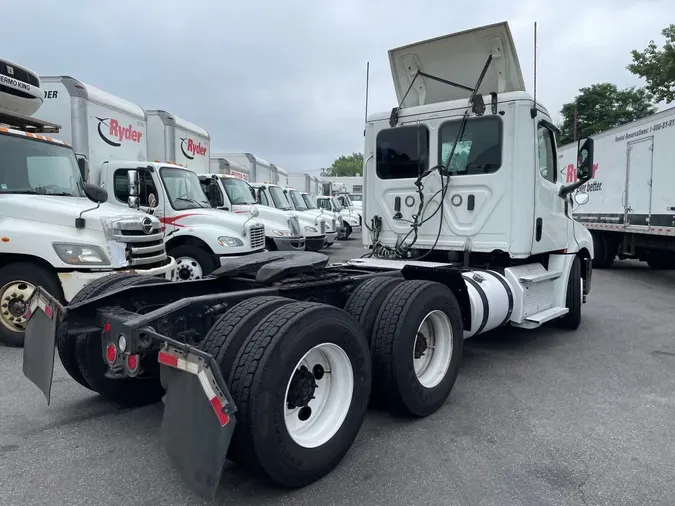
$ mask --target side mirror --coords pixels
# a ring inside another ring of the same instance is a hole
[[[91,183],[85,182],[84,185],[84,190],[85,194],[89,199],[98,204],[105,203],[108,199],[108,195],[107,191],[103,188],[99,186],[95,185]]]
[[[575,194],[574,199],[576,203],[580,206],[582,206],[589,202],[589,194],[586,192],[580,192]]]
[[[581,140],[579,141],[579,145],[577,157],[577,179],[589,180],[592,176],[593,158],[593,138],[588,138],[584,140],[583,145]]]
[[[578,142],[577,161],[577,180],[576,182],[560,188],[559,196],[564,199],[575,190],[586,183],[592,177],[593,167],[594,140],[590,137]]]
[[[132,169],[127,171],[128,178],[129,182],[129,195],[133,197],[137,197],[139,193],[138,182],[138,173],[136,169]]]
[[[88,161],[85,155],[81,154],[76,154],[77,162],[80,172],[83,181],[87,181],[89,178],[89,170]]]
[[[148,204],[150,208],[156,208],[157,204],[157,200],[155,195],[153,194],[155,193],[151,193],[148,198]]]
[[[251,206],[250,209],[250,216],[253,218],[255,218],[259,216],[259,211],[257,207],[255,206]]]

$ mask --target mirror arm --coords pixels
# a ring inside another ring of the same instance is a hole
[[[564,199],[571,193],[591,179],[590,175],[588,177],[580,179],[576,182],[566,186],[561,187],[558,196]]]

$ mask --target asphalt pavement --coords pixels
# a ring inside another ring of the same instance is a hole
[[[593,285],[581,327],[575,333],[546,328],[533,331],[499,330],[466,341],[464,362],[451,397],[439,412],[423,420],[408,420],[371,410],[353,447],[337,469],[322,480],[301,490],[289,491],[272,488],[227,462],[216,501],[221,504],[330,505],[618,505],[675,504],[675,287],[675,272],[654,272],[641,263],[625,261],[606,271],[594,271]],[[58,363],[50,408],[38,390],[22,376],[22,350],[0,347],[0,505],[200,505],[206,503],[189,492],[169,465],[158,443],[163,404],[122,411],[71,380]],[[361,256],[364,252],[358,236],[334,245],[327,251],[335,261]]]

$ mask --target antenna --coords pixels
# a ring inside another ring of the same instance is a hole
[[[368,112],[369,86],[369,61],[367,62],[366,77],[365,99],[365,109],[364,126],[367,122]],[[365,135],[365,125],[364,127],[364,137]]]
[[[531,116],[534,120],[537,114],[537,23],[535,20],[534,25],[534,70],[533,74],[534,88],[534,95],[533,106],[531,110]]]

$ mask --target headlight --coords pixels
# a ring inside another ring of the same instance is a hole
[[[318,231],[315,227],[309,226],[305,226],[304,228],[305,232],[313,233],[317,233]]]
[[[109,265],[110,261],[106,256],[102,249],[94,245],[83,245],[67,243],[53,243],[53,247],[56,253],[63,262],[72,265]]]
[[[226,236],[222,236],[217,238],[217,240],[220,245],[224,247],[239,247],[244,245],[242,241],[239,238]]]
[[[284,237],[291,237],[292,235],[291,231],[289,230],[280,230],[272,229],[272,232],[277,235]]]
[[[350,220],[351,225],[358,225],[359,223],[358,219],[355,219],[350,217],[350,218],[349,222]]]

